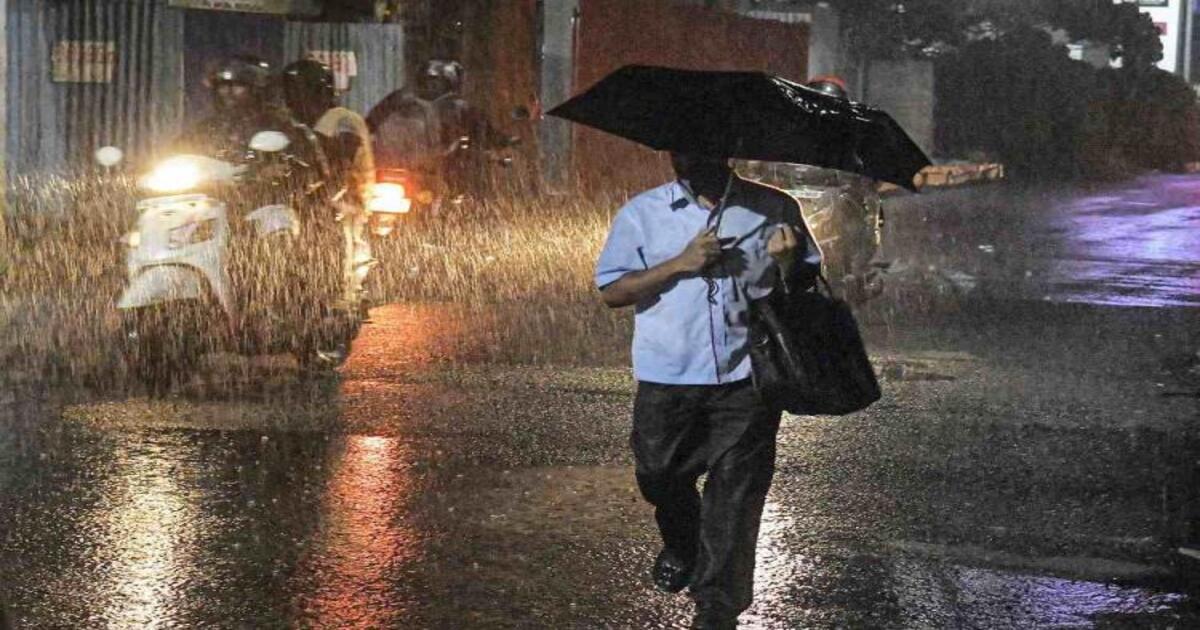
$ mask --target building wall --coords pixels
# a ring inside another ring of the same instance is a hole
[[[801,82],[807,77],[809,28],[804,24],[791,24],[753,19],[719,10],[638,0],[582,0],[576,62],[576,91],[582,91],[613,71],[627,64],[644,64],[696,69],[763,71]],[[631,142],[577,125],[575,129],[574,156],[577,177],[587,186],[608,186],[633,190],[660,183],[670,174],[665,157]]]

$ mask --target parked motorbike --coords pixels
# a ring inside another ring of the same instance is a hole
[[[136,226],[124,236],[128,282],[116,303],[122,315],[126,360],[133,374],[155,393],[188,378],[203,354],[229,350],[245,355],[292,353],[306,370],[330,370],[345,362],[363,319],[360,309],[344,304],[345,261],[351,260],[344,231],[320,223],[321,212],[330,206],[314,202],[312,212],[302,212],[282,182],[290,181],[290,169],[299,168],[285,151],[290,141],[280,132],[264,131],[254,135],[239,162],[199,155],[176,154],[154,165],[137,183],[148,195],[138,201]],[[329,210],[327,217],[331,224],[336,215]],[[104,150],[111,159],[120,153]]]
[[[850,304],[860,304],[881,294],[883,289],[883,273],[890,264],[879,259],[882,241],[883,215],[880,196],[869,180],[857,175],[802,165],[755,162],[739,165],[739,171],[749,178],[782,189],[798,201],[806,225],[822,252],[824,273]]]

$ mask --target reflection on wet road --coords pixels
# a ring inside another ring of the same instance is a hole
[[[408,503],[413,500],[414,482],[407,469],[412,458],[398,440],[373,436],[349,436],[332,457],[330,476],[320,502],[320,528],[311,552],[301,559],[299,577],[300,617],[305,625],[334,628],[376,628],[401,627],[413,614],[414,604],[396,596],[412,587],[396,588],[417,573],[420,556],[420,536],[409,521]]]
[[[1026,189],[1016,186],[952,190],[892,198],[886,204],[891,223],[884,247],[885,258],[900,261],[902,270],[940,277],[950,285],[969,292],[979,288],[998,298],[1119,306],[1156,307],[1200,306],[1200,176],[1154,175],[1096,190]]]
[[[1200,306],[1200,179],[1193,176],[1162,177],[1141,180],[1141,185],[1111,193],[1079,198],[1063,204],[1048,217],[1046,234],[1053,237],[1036,243],[1034,251],[1055,256],[1047,279],[1058,299],[1099,304],[1142,306]]]

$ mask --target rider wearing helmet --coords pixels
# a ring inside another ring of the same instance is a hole
[[[271,72],[269,64],[259,58],[247,55],[235,55],[220,62],[206,76],[205,82],[212,96],[213,114],[191,126],[183,135],[177,144],[192,152],[210,154],[214,157],[243,151],[255,133],[266,130],[280,131],[293,136],[295,123],[275,104],[271,94]]]
[[[362,295],[362,283],[374,261],[366,236],[367,214],[363,207],[370,187],[375,181],[375,167],[370,136],[366,122],[361,116],[337,103],[337,92],[333,72],[328,66],[314,59],[308,58],[291,63],[283,69],[281,85],[286,105],[297,119],[315,131],[329,159],[334,189],[345,193],[334,201],[341,219],[346,255],[342,261],[344,300],[348,305],[357,302]]]
[[[882,205],[873,181],[865,177],[842,171],[804,167],[802,177],[818,185],[832,186],[838,190],[832,205],[826,211],[830,219],[820,222],[818,239],[827,255],[825,261],[846,298],[853,303],[863,301],[878,294],[882,289],[879,271],[871,264],[880,254],[883,219]],[[848,87],[843,79],[835,75],[820,75],[809,80],[805,86],[837,99],[849,100]],[[806,211],[819,212],[820,208],[801,205]]]
[[[315,59],[307,58],[292,63],[284,68],[281,80],[285,103],[293,115],[302,123],[313,129],[321,141],[335,176],[354,198],[360,199],[375,177],[374,159],[367,124],[361,116],[349,109],[339,106],[333,73],[329,67]]]
[[[805,85],[810,88],[828,95],[843,99],[848,99],[848,91],[846,82],[838,76],[832,75],[821,75],[808,81]]]
[[[329,172],[325,157],[313,132],[297,121],[279,103],[274,94],[271,66],[266,61],[251,55],[238,54],[223,60],[212,69],[204,80],[211,93],[214,112],[208,117],[194,124],[177,139],[173,148],[178,151],[203,154],[237,163],[244,163],[248,155],[249,144],[254,135],[263,131],[276,131],[288,136],[289,144],[282,153],[289,165],[287,181],[294,192],[305,194],[327,178]]]
[[[463,98],[460,91],[464,76],[462,65],[455,61],[432,59],[425,63],[415,82],[415,88],[404,88],[391,94],[372,109],[366,118],[376,142],[376,157],[381,166],[392,168],[410,168],[439,174],[449,189],[458,193],[465,192],[477,183],[483,162],[483,150],[511,146],[516,140],[496,130],[479,110]]]

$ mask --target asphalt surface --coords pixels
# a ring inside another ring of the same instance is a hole
[[[632,381],[620,364],[526,366],[472,361],[452,338],[454,311],[433,303],[378,308],[338,378],[299,380],[289,359],[212,358],[199,377],[161,401],[120,389],[84,391],[52,381],[0,398],[0,598],[16,628],[671,628],[684,626],[691,612],[687,597],[656,594],[645,576],[657,547],[651,512],[637,495],[626,445]],[[1193,567],[1172,551],[1190,532],[1189,504],[1200,498],[1197,348],[1196,223],[1200,180],[1167,177],[1078,194],[956,192],[913,207],[894,201],[889,249],[899,261],[889,293],[861,316],[886,397],[864,413],[842,418],[787,418],[760,542],[755,606],[741,618],[747,628],[1200,628]],[[1001,200],[1024,210],[995,219]],[[1135,269],[1113,267],[1142,249]],[[1147,238],[1148,226],[1171,236]]]

